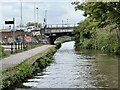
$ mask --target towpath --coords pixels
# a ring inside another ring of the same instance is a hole
[[[52,45],[45,45],[38,47],[30,50],[19,53],[12,55],[11,55],[8,57],[0,60],[0,72],[2,70],[3,71],[8,69],[14,67],[22,62],[26,59],[31,57],[39,53],[45,52],[44,51],[48,48],[54,46]]]

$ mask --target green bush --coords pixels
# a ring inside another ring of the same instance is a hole
[[[19,82],[23,80],[26,80],[24,79],[32,76],[37,72],[41,72],[43,69],[44,67],[45,69],[46,65],[50,64],[48,63],[52,61],[52,56],[55,52],[56,51],[55,46],[52,47],[48,48],[46,51],[40,54],[38,54],[32,57],[27,59],[23,62],[15,67],[8,70],[2,72],[2,74],[1,78],[3,79],[2,81],[2,85],[0,84],[2,86],[1,88],[3,89],[9,87],[9,86],[14,84],[15,82]],[[35,60],[37,61],[34,61]]]
[[[9,56],[9,52],[3,50],[5,49],[2,47],[0,47],[0,57],[3,58],[8,57]]]
[[[113,52],[120,55],[120,45],[118,44],[112,44],[112,52]]]
[[[92,49],[93,46],[92,39],[85,39],[83,43],[82,44],[83,48],[90,49]]]

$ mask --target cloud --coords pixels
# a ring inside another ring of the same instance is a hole
[[[46,1],[41,0],[40,2],[35,2],[37,3],[31,2],[23,2],[22,5],[22,20],[23,24],[26,24],[28,22],[34,22],[34,19],[36,16],[37,18],[37,12],[35,8],[36,7],[38,7],[38,19],[40,23],[43,23],[43,19],[45,16],[45,10],[47,10],[47,22],[50,24],[61,24],[62,22],[63,19],[64,23],[66,23],[68,18],[68,22],[71,23],[76,23],[80,22],[80,21],[85,19],[86,18],[82,16],[83,12],[81,11],[79,11],[75,12],[74,7],[71,3],[73,0],[63,0],[59,1],[53,0],[44,0]],[[2,25],[6,25],[4,23],[5,20],[12,20],[13,17],[15,17],[16,21],[16,25],[20,24],[21,22],[21,3],[19,2],[3,2],[2,5]],[[35,17],[34,16],[34,9],[35,11]]]
[[[79,11],[75,11],[74,8],[75,7],[71,7],[70,11],[69,9],[68,9],[66,14],[62,17],[60,17],[64,19],[62,20],[68,19],[69,21],[69,23],[77,23],[85,19],[85,17],[83,15],[84,12],[80,10]]]
[[[54,0],[8,0],[10,1],[4,0],[0,0],[0,2],[21,2],[19,1],[26,2],[68,2],[77,1],[75,0],[56,0],[58,1]],[[76,0],[79,1],[84,1],[82,0]]]

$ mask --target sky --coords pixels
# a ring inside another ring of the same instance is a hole
[[[28,22],[32,22],[37,21],[37,15],[38,17],[38,21],[39,23],[43,23],[44,18],[45,16],[45,12],[47,9],[47,24],[62,24],[62,20],[63,22],[63,24],[67,24],[67,21],[69,25],[70,24],[74,24],[78,23],[86,18],[83,15],[83,11],[75,11],[74,7],[75,6],[70,3],[76,0],[22,0],[22,23],[25,24]],[[0,13],[1,11],[0,17],[2,17],[1,22],[2,22],[0,28],[4,28],[9,26],[8,25],[4,25],[5,21],[10,21],[8,20],[12,21],[14,16],[15,20],[15,22],[16,26],[20,24],[21,22],[21,5],[20,0],[9,0],[9,2],[4,0],[0,0],[1,2],[0,9]],[[37,10],[36,8],[38,8],[38,12]],[[68,21],[67,20],[68,18]]]

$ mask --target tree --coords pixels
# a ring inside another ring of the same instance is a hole
[[[28,26],[34,26],[40,28],[41,28],[41,23],[39,23],[29,22],[25,25]]]
[[[71,3],[75,5],[75,9],[78,10],[83,10],[84,12],[84,16],[89,17],[91,17],[94,21],[98,23],[98,25],[97,23],[98,27],[104,27],[108,25],[109,24],[114,24],[112,23],[116,24],[116,28],[115,26],[117,34],[118,42],[120,45],[120,1],[118,2],[85,2],[81,4],[80,2],[72,2],[74,3]]]

